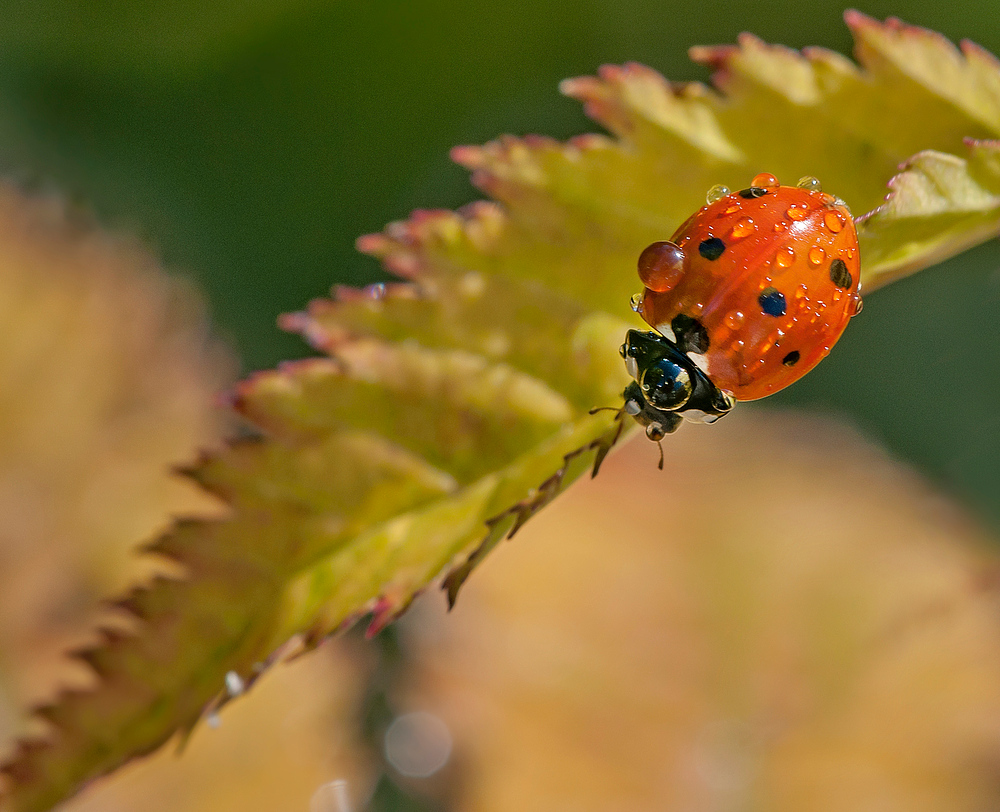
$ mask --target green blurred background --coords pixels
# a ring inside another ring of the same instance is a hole
[[[564,77],[593,72],[601,63],[639,60],[678,80],[708,78],[685,54],[690,45],[732,42],[743,29],[791,46],[822,45],[850,54],[851,40],[841,18],[843,7],[833,2],[680,3],[670,0],[469,2],[465,0],[368,0],[354,3],[311,0],[164,0],[160,2],[35,0],[0,5],[0,171],[29,186],[57,191],[96,213],[104,224],[142,235],[173,269],[192,275],[208,293],[217,329],[236,345],[248,371],[308,352],[299,339],[278,332],[274,317],[325,294],[333,282],[360,284],[382,278],[376,263],[355,253],[353,239],[419,207],[455,207],[478,197],[462,170],[450,164],[446,153],[453,144],[482,142],[502,133],[540,132],[563,138],[593,128],[575,103],[559,96],[556,83]],[[801,383],[771,400],[776,404],[803,404],[845,415],[1000,527],[1000,415],[994,407],[1000,388],[1000,342],[996,341],[1000,283],[1000,248],[992,243],[874,295],[831,357]],[[945,3],[861,4],[861,10],[880,19],[892,14],[939,31],[954,40],[971,37],[993,52],[1000,51],[1000,15],[976,0]],[[851,483],[844,483],[844,501],[849,506]]]

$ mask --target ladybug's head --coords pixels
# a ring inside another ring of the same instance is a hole
[[[658,440],[677,429],[682,417],[699,422],[712,422],[730,411],[734,402],[732,397],[718,389],[701,369],[673,342],[658,333],[634,330],[629,330],[621,350],[629,374],[635,379],[624,391],[625,411],[645,427],[649,439]]]

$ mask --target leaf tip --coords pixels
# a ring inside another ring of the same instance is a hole
[[[846,25],[854,32],[866,27],[873,27],[878,26],[878,22],[873,18],[854,8],[848,8],[843,13],[843,18]]]
[[[445,578],[442,583],[442,590],[445,592],[449,611],[453,609],[457,601],[459,591],[471,572],[473,566],[471,559],[467,559],[464,563],[453,569]]]
[[[468,169],[476,169],[482,167],[485,162],[484,156],[485,148],[477,145],[457,145],[449,150],[449,156],[453,162]]]

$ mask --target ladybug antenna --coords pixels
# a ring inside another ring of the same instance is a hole
[[[662,440],[657,440],[657,444],[659,449],[659,458],[658,469],[662,471],[664,466],[664,454],[662,444]]]
[[[605,406],[603,407],[595,407],[590,409],[588,413],[589,415],[593,415],[598,413],[602,411],[612,411],[619,412],[622,410],[621,407],[615,407]]]

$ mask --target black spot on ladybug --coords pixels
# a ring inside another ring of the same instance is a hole
[[[684,352],[693,352],[703,354],[710,348],[710,340],[706,329],[698,320],[684,314],[679,314],[671,321],[671,327],[675,335],[677,345]]]
[[[837,287],[844,289],[849,289],[853,282],[852,276],[843,260],[837,258],[831,263],[830,270],[830,278]]]
[[[711,261],[718,259],[726,249],[725,243],[719,237],[711,237],[701,242],[699,246],[699,252],[702,257]]]
[[[739,196],[745,199],[756,199],[764,196],[768,193],[766,188],[752,186],[737,192]]]
[[[800,359],[800,354],[798,350],[787,353],[782,360],[783,365],[790,367],[795,365]]]
[[[768,287],[761,292],[758,299],[762,312],[768,315],[776,317],[783,316],[786,312],[786,300],[784,294],[772,287]]]

